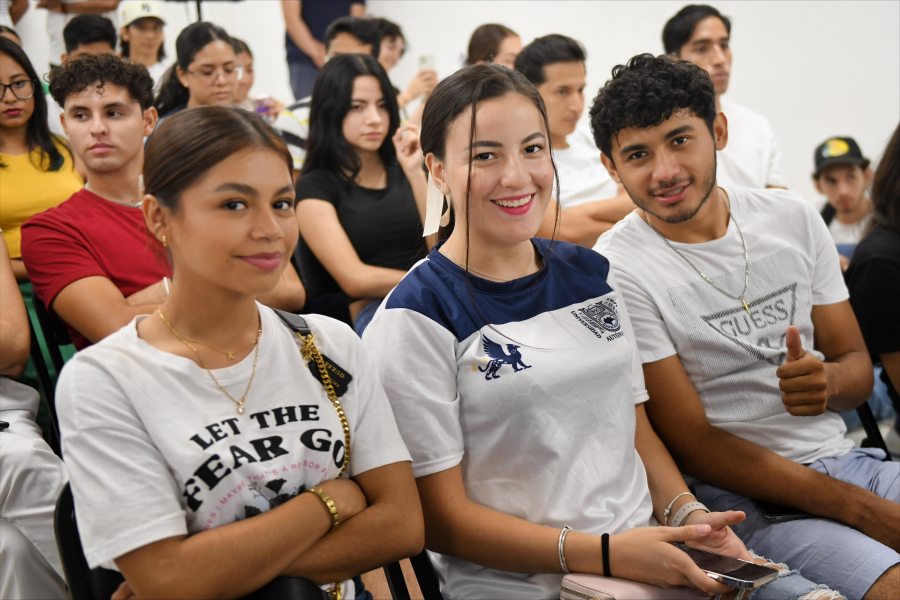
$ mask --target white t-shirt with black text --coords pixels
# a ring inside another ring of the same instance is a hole
[[[345,450],[341,423],[323,388],[302,359],[294,336],[271,309],[258,304],[262,326],[257,369],[243,416],[194,361],[157,349],[137,336],[138,317],[120,330],[77,354],[63,369],[57,394],[64,453],[70,475],[82,543],[89,566],[115,566],[110,562],[128,552],[167,537],[191,534],[251,517],[286,502],[308,488],[338,476]],[[410,460],[377,375],[357,336],[347,326],[327,317],[306,315],[319,349],[353,378],[340,399],[351,428],[351,476],[392,463]],[[236,364],[213,371],[221,384],[235,397],[242,396],[253,368],[253,352]]]
[[[733,214],[724,237],[704,243],[670,243],[720,287],[737,296],[744,286],[745,264],[743,248],[735,223],[740,226],[748,247],[750,265],[749,312],[745,311],[740,301],[725,296],[705,281],[635,212],[627,216],[598,240],[595,249],[609,258],[632,319],[642,363],[649,363],[677,354],[697,392],[711,424],[802,464],[845,453],[854,445],[844,435],[846,428],[838,413],[829,410],[815,417],[797,417],[787,413],[782,402],[776,370],[785,360],[785,331],[790,324],[798,326],[804,348],[822,359],[824,355],[813,349],[812,307],[845,301],[849,296],[840,270],[836,248],[819,213],[796,193],[785,190],[725,187]]]

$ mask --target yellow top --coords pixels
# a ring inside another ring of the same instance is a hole
[[[34,165],[40,164],[40,153],[36,150],[29,154],[12,155],[0,153],[0,162],[6,166],[0,167],[0,228],[9,253],[10,258],[21,258],[21,237],[20,228],[31,216],[55,206],[66,200],[85,185],[80,175],[74,169],[73,161],[68,151],[57,141],[57,145],[64,157],[64,164],[56,171],[45,171]]]

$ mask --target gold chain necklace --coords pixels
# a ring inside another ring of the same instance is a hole
[[[750,311],[750,305],[747,298],[750,282],[750,265],[748,247],[742,232],[737,221],[731,211],[728,203],[723,197],[723,201],[728,211],[729,220],[734,223],[742,245],[745,265],[744,274],[744,283],[743,288],[739,295],[735,295],[725,290],[718,285],[695,265],[664,236],[657,230],[651,222],[649,213],[644,210],[644,217],[647,224],[665,243],[669,247],[681,258],[708,284],[721,294],[731,299],[740,301],[742,307],[749,315]]]
[[[195,354],[199,365],[207,372],[218,389],[224,394],[235,404],[238,415],[243,415],[245,403],[252,386],[255,376],[258,362],[259,352],[259,341],[262,331],[260,322],[258,326],[257,334],[254,343],[254,356],[251,375],[242,396],[238,399],[231,395],[221,384],[210,369],[206,367],[199,352],[192,342],[179,333],[165,315],[161,308],[157,308],[156,312],[160,318],[174,336]]]

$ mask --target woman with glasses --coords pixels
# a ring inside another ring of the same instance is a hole
[[[242,70],[238,63],[232,39],[225,30],[209,22],[196,22],[183,29],[176,39],[176,64],[171,67],[164,77],[155,104],[160,117],[166,117],[185,108],[214,105],[230,106],[234,104],[238,83],[242,75]]]
[[[39,86],[38,75],[22,48],[8,39],[0,37],[0,176],[2,195],[0,206],[0,224],[16,278],[20,281],[27,280],[27,273],[21,258],[20,243],[20,227],[32,215],[57,205],[83,186],[81,178],[74,168],[73,158],[62,140],[51,134],[47,122],[47,104]]]

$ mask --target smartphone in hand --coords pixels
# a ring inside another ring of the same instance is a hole
[[[772,568],[731,557],[687,546],[683,544],[674,544],[681,550],[688,554],[698,567],[705,571],[713,579],[730,587],[742,589],[751,589],[759,587],[777,578],[779,572]]]

